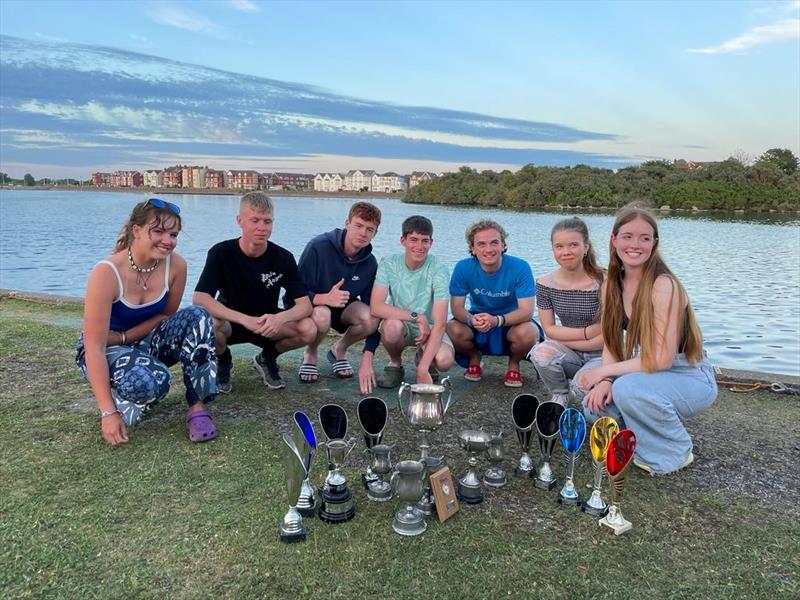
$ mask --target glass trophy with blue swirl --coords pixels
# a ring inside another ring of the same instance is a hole
[[[551,460],[556,441],[559,436],[559,420],[565,409],[561,404],[551,401],[546,401],[539,404],[536,411],[535,423],[539,441],[541,460],[534,483],[535,487],[545,490],[551,490],[557,485],[557,480],[551,466]]]
[[[609,445],[606,461],[606,467],[609,475],[611,486],[611,503],[606,516],[599,520],[599,525],[604,525],[612,529],[617,536],[623,534],[632,528],[632,524],[622,515],[620,504],[625,482],[625,474],[634,456],[636,445],[636,436],[630,429],[622,429],[612,439]]]
[[[297,410],[293,416],[293,423],[292,438],[304,463],[306,475],[302,483],[297,505],[298,512],[304,517],[314,517],[316,510],[316,498],[313,488],[309,482],[309,475],[313,458],[317,447],[317,441],[313,426],[306,414]]]
[[[307,477],[304,460],[290,435],[285,433],[282,436],[282,459],[284,467],[289,510],[278,523],[278,536],[281,542],[291,543],[305,540],[306,533],[301,516],[297,509],[297,504],[303,480]]]
[[[566,408],[562,413],[559,419],[559,433],[563,450],[563,457],[566,475],[564,484],[559,493],[558,504],[581,506],[581,497],[574,483],[574,476],[575,466],[581,449],[586,437],[586,422],[582,413],[574,408]]]
[[[340,523],[352,519],[355,514],[355,503],[346,478],[341,471],[346,458],[357,443],[354,439],[347,443],[343,438],[347,435],[348,419],[343,408],[335,404],[327,404],[320,408],[319,415],[320,424],[327,437],[325,448],[329,470],[323,485],[318,513],[320,519],[328,523]]]
[[[602,517],[608,512],[608,506],[602,495],[602,481],[606,472],[606,458],[611,440],[619,431],[618,423],[612,417],[604,416],[595,421],[590,431],[589,440],[589,445],[592,457],[594,473],[593,490],[590,496],[581,506],[582,511],[593,516]]]

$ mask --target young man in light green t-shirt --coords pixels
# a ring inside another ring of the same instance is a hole
[[[449,296],[449,274],[447,268],[434,256],[429,254],[432,243],[433,226],[430,220],[421,216],[411,216],[403,222],[400,242],[406,252],[381,259],[370,299],[371,315],[382,320],[379,329],[382,342],[389,356],[389,362],[380,378],[376,381],[372,364],[372,353],[366,352],[359,374],[361,393],[371,393],[375,384],[384,388],[395,388],[403,379],[402,352],[405,347],[417,346],[416,383],[432,383],[432,369],[447,370],[452,366],[454,358],[453,347],[445,333]]]

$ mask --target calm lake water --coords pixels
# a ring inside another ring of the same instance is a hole
[[[711,359],[720,366],[800,376],[800,219],[782,216],[714,216],[665,216],[659,219],[663,255],[686,287],[696,311]],[[106,257],[132,205],[147,196],[137,193],[34,191],[0,190],[0,288],[82,296],[89,271],[98,260]],[[383,224],[373,244],[378,257],[403,250],[399,244],[401,221],[411,214],[425,214],[435,226],[433,251],[451,267],[467,253],[463,235],[466,225],[480,217],[496,218],[509,231],[509,252],[530,261],[535,277],[556,267],[548,244],[551,225],[568,214],[521,212],[403,204],[397,200],[381,199],[372,201],[383,211]],[[170,195],[169,200],[181,205],[184,225],[177,250],[188,260],[189,272],[185,302],[189,302],[209,246],[216,241],[239,236],[235,220],[239,199],[231,196]],[[299,255],[312,235],[342,226],[352,199],[329,198],[276,197],[276,222],[272,240]],[[607,243],[613,218],[610,214],[582,215],[588,224],[601,262],[607,265]]]

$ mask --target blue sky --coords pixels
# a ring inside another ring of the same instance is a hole
[[[214,167],[311,172],[365,168],[383,171],[450,170],[466,163],[477,168],[516,168],[526,163],[564,165],[582,163],[615,167],[654,158],[720,160],[738,151],[755,157],[770,147],[787,147],[800,155],[800,1],[771,2],[273,2],[213,0],[198,2],[65,2],[1,0],[0,17],[0,170],[16,175],[87,177],[94,170],[157,168],[176,163],[207,164]]]

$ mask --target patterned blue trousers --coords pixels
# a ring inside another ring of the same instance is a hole
[[[203,307],[191,306],[177,312],[157,325],[148,335],[134,344],[109,346],[106,350],[112,396],[123,417],[125,424],[131,426],[138,424],[147,412],[168,393],[172,380],[168,367],[181,362],[187,402],[190,407],[200,401],[207,402],[212,401],[217,392],[214,326],[210,315]],[[82,334],[78,341],[76,363],[87,380],[84,343]]]

